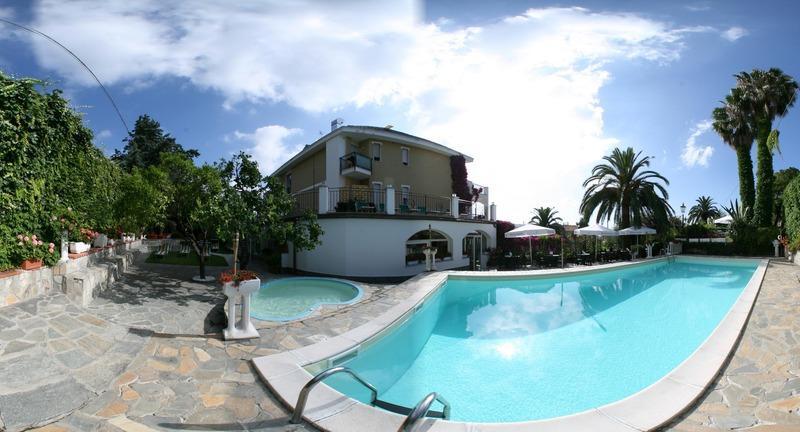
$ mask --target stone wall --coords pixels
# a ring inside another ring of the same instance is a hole
[[[0,277],[0,307],[48,294],[60,293],[72,294],[73,300],[85,304],[98,288],[103,289],[107,284],[116,280],[132,261],[134,253],[138,251],[141,246],[141,240],[122,244],[101,249],[97,249],[73,258],[66,262],[52,267],[43,267],[39,269],[27,271],[21,270],[3,273]],[[75,279],[83,281],[80,285],[80,295],[74,293]],[[67,292],[73,288],[72,293]]]

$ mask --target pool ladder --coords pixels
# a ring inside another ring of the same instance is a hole
[[[311,390],[318,384],[330,376],[341,373],[345,373],[351,376],[359,383],[368,389],[371,393],[370,404],[393,412],[407,416],[397,432],[413,432],[420,421],[426,417],[433,418],[450,419],[451,406],[442,396],[435,392],[429,393],[413,408],[409,408],[382,401],[377,398],[378,393],[376,388],[351,369],[343,366],[337,366],[325,370],[313,377],[301,390],[290,423],[300,423]],[[443,406],[443,411],[431,411],[431,405],[438,400]]]

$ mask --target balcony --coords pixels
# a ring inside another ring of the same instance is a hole
[[[340,158],[340,174],[343,176],[359,180],[368,178],[371,176],[372,166],[372,159],[369,157],[360,153],[352,152]]]
[[[365,217],[386,217],[427,218],[484,221],[489,219],[485,208],[478,208],[476,203],[455,198],[422,193],[415,193],[383,188],[372,188],[365,186],[352,186],[341,188],[318,188],[294,194],[294,206],[291,216],[295,217],[309,212],[321,215],[355,215]]]

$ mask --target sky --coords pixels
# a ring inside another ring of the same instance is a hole
[[[152,116],[185,147],[199,149],[201,162],[213,162],[242,150],[253,153],[265,175],[330,129],[330,120],[343,117],[345,124],[384,126],[427,138],[472,156],[475,160],[467,166],[470,180],[490,188],[490,200],[497,204],[498,219],[527,223],[537,206],[555,207],[566,223],[578,221],[583,179],[615,147],[630,147],[654,158],[651,167],[669,179],[669,201],[679,216],[682,202],[689,208],[698,196],[707,194],[723,205],[739,196],[735,154],[712,130],[709,115],[735,84],[733,73],[777,66],[794,77],[800,77],[800,58],[795,51],[800,32],[795,20],[799,7],[790,1],[667,1],[488,2],[467,0],[411,1],[161,1],[80,0],[0,1],[0,17],[38,29],[59,41],[89,65],[112,95],[129,127],[141,113]],[[92,76],[59,47],[43,38],[0,24],[0,70],[15,77],[38,77],[61,89],[95,134],[95,143],[108,154],[123,146],[125,128]],[[774,158],[775,170],[800,165],[800,104],[774,125],[781,130],[782,153]]]

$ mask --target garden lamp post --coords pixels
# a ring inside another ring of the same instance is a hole
[[[681,211],[682,218],[681,219],[682,224],[685,224],[685,213],[686,207],[685,203],[682,203],[680,207]]]

